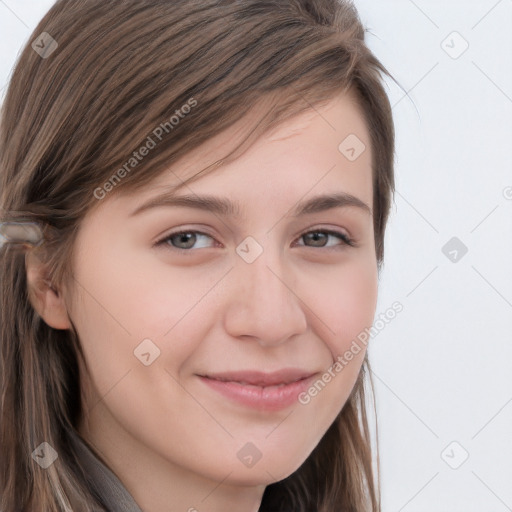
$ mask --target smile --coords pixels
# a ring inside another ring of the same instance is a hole
[[[236,403],[262,411],[275,411],[287,408],[298,401],[298,395],[307,389],[317,373],[306,372],[292,369],[268,374],[257,372],[242,372],[214,375],[198,375],[202,382],[212,390]]]

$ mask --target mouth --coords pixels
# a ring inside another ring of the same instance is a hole
[[[270,373],[255,371],[232,372],[203,375],[198,375],[201,381],[212,390],[236,403],[263,411],[277,411],[290,406],[298,401],[298,395],[308,388],[317,373],[298,369],[285,369]]]

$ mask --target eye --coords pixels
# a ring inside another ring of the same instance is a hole
[[[168,235],[160,241],[156,242],[156,246],[170,245],[171,250],[172,249],[182,250],[186,251],[192,248],[201,237],[213,239],[210,235],[197,231],[192,231],[182,230],[184,231],[175,232]],[[200,248],[205,247],[204,242],[200,247],[195,248]]]
[[[186,230],[171,233],[164,238],[156,242],[154,246],[162,246],[166,245],[170,248],[180,251],[188,251],[195,248],[196,249],[208,247],[206,239],[215,240],[209,235],[200,231]],[[314,245],[299,244],[307,247],[330,248],[341,245],[347,245],[352,247],[356,247],[356,242],[344,233],[330,230],[315,230],[302,234],[299,240],[310,241]],[[328,244],[329,237],[335,237],[342,242],[338,244]],[[203,242],[198,246],[194,247],[202,238]]]
[[[347,245],[352,247],[356,247],[356,242],[344,233],[330,230],[314,230],[303,234],[299,239],[307,240],[313,243],[313,245],[306,246],[308,247],[334,248],[337,245]],[[335,237],[343,243],[340,244],[327,244],[329,237]]]

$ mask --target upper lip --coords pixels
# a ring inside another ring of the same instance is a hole
[[[238,371],[208,374],[200,375],[214,380],[229,381],[259,386],[269,386],[283,384],[287,384],[310,377],[316,373],[302,369],[292,368],[287,368],[272,372],[263,372],[255,370]]]

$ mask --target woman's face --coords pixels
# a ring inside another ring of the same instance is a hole
[[[231,146],[237,129],[224,132],[174,165],[146,189],[107,198],[86,216],[79,231],[74,262],[74,288],[67,309],[78,333],[91,374],[81,376],[87,399],[80,431],[98,447],[136,497],[164,475],[178,474],[240,486],[262,486],[287,477],[303,463],[341,410],[354,385],[365,354],[364,346],[340,372],[331,368],[364,329],[372,324],[377,300],[377,272],[372,215],[372,181],[370,139],[363,118],[352,96],[341,96],[320,109],[311,110],[287,122],[257,141],[243,156],[182,188],[176,195],[190,200],[138,209],[226,153]],[[348,193],[369,207],[344,205],[317,198]],[[271,385],[309,376],[306,381],[277,388]],[[204,209],[197,206],[207,195],[210,201]],[[323,376],[316,392],[307,392]],[[146,479],[149,469],[155,472],[150,484]],[[354,240],[355,246],[346,245],[344,236]],[[235,206],[236,213],[223,205],[229,202]]]

